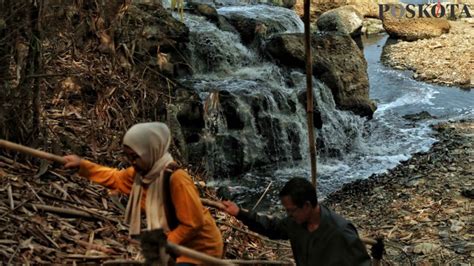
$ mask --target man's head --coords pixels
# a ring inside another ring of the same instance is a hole
[[[288,215],[293,219],[299,224],[305,223],[309,218],[313,209],[318,204],[316,191],[313,185],[307,180],[303,178],[294,178],[287,182],[279,194],[282,203]]]

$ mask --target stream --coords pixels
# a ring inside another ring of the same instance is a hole
[[[191,49],[193,57],[194,76],[183,81],[197,91],[204,102],[209,101],[211,94],[218,92],[223,100],[230,99],[233,117],[222,115],[221,110],[210,110],[206,122],[206,127],[209,131],[204,140],[210,155],[207,167],[214,169],[232,166],[232,160],[237,159],[257,165],[241,176],[215,179],[207,185],[218,187],[227,187],[232,199],[246,207],[252,207],[271,181],[271,188],[257,209],[262,210],[278,205],[278,191],[288,179],[298,176],[310,179],[310,172],[307,139],[306,114],[302,105],[298,103],[298,94],[305,89],[304,74],[296,70],[286,75],[280,67],[261,58],[255,50],[242,44],[237,34],[221,31],[213,24],[198,16],[186,15],[185,22],[191,32]],[[370,98],[376,101],[378,107],[371,121],[348,112],[336,110],[330,90],[323,84],[314,78],[315,100],[321,109],[323,126],[317,133],[325,147],[318,147],[318,197],[322,198],[349,182],[387,171],[418,152],[428,151],[436,140],[430,125],[444,121],[474,118],[474,92],[457,88],[434,85],[414,80],[410,71],[394,70],[383,65],[380,60],[384,45],[389,41],[387,34],[363,37],[365,59],[368,63],[368,72],[370,87]],[[233,12],[239,12],[245,16],[274,17],[284,20],[277,32],[302,32],[302,22],[287,9],[264,6],[225,7],[218,9],[218,13],[226,15]],[[413,115],[426,111],[430,116],[417,120],[404,118],[405,115]],[[274,156],[267,156],[270,148]],[[288,85],[288,75],[292,85]]]

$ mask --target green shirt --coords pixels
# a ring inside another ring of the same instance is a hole
[[[365,247],[359,238],[356,228],[348,221],[321,204],[321,217],[320,224],[317,230],[310,232],[306,229],[306,225],[299,225],[288,217],[281,219],[266,215],[241,210],[237,218],[245,224],[252,230],[273,239],[277,239],[290,240],[291,245],[295,260],[297,265],[302,266],[331,265],[371,265],[371,261],[369,256]]]

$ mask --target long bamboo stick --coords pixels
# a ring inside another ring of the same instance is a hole
[[[220,210],[225,210],[225,206],[222,203],[215,201],[207,199],[201,198],[201,200],[202,204],[207,206],[214,207]]]
[[[13,150],[31,155],[40,158],[58,162],[63,164],[66,162],[63,157],[28,147],[8,141],[0,139],[0,147]],[[74,210],[70,210],[66,211],[64,209],[55,207],[35,204],[36,208],[48,211],[66,213],[72,215],[77,215],[89,218],[96,218],[96,217],[86,212]],[[225,206],[221,203],[216,201],[201,198],[202,203],[207,206],[214,207],[220,210],[224,210]],[[362,242],[372,245],[376,243],[376,240],[367,238],[361,238]],[[182,248],[178,250],[184,250],[184,252],[188,252]]]
[[[316,151],[316,145],[314,136],[313,113],[313,97],[312,68],[311,41],[310,16],[310,4],[311,0],[304,0],[304,28],[305,44],[306,66],[306,87],[307,105],[306,110],[307,114],[308,134],[308,138],[310,157],[312,182],[315,188],[317,188],[317,181],[316,176],[317,172]]]
[[[167,244],[167,248],[176,254],[182,255],[193,258],[199,260],[205,264],[206,265],[236,265],[228,261],[216,258],[200,252],[172,243],[168,242]]]
[[[67,163],[63,157],[46,152],[42,151],[32,148],[19,144],[14,143],[6,140],[0,139],[0,147],[16,151],[30,155],[44,159],[57,162],[63,164]]]

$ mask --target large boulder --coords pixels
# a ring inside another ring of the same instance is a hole
[[[212,5],[200,3],[198,2],[189,2],[188,1],[187,6],[190,10],[190,12],[195,14],[200,15],[205,17],[211,21],[216,22],[218,19],[218,14],[216,10]]]
[[[282,5],[283,7],[290,8],[290,9],[294,7],[297,1],[295,0],[282,0]]]
[[[362,53],[353,40],[349,35],[338,34],[334,33],[319,33],[312,35],[312,52],[313,74],[330,88],[333,94],[335,102],[339,109],[352,111],[360,116],[372,117],[376,107],[374,103],[369,99],[369,87],[367,71],[367,63]],[[268,55],[279,61],[282,64],[292,67],[305,68],[304,38],[303,34],[283,34],[275,35],[269,39],[265,49]]]
[[[235,8],[236,7],[222,8],[218,9],[219,14],[225,17],[225,18],[239,33],[242,41],[245,45],[249,45],[272,34],[284,32],[301,32],[303,29],[303,22],[297,17],[293,11],[286,8],[279,7],[265,6],[250,6]],[[262,15],[263,14],[272,14],[272,16]]]
[[[384,18],[383,23],[383,27],[392,38],[396,38],[408,41],[413,41],[421,39],[426,39],[436,37],[449,32],[450,28],[450,24],[446,19],[434,18],[418,18],[402,19],[394,18],[389,16]]]
[[[330,10],[347,5],[351,5],[355,6],[364,17],[369,17],[378,18],[379,11],[379,7],[377,1],[369,0],[311,0],[311,15],[313,22],[322,14]],[[294,8],[295,12],[302,18],[304,13],[303,10],[304,0],[297,0]],[[382,2],[386,4],[390,3],[394,4],[399,3],[399,0],[385,0]]]
[[[385,32],[382,22],[380,19],[372,18],[365,18],[363,24],[363,28],[362,26],[361,32],[365,34],[375,34]]]
[[[323,13],[317,21],[317,25],[320,31],[333,31],[351,35],[359,35],[362,27],[363,19],[362,15],[354,6],[348,5],[331,10]]]

